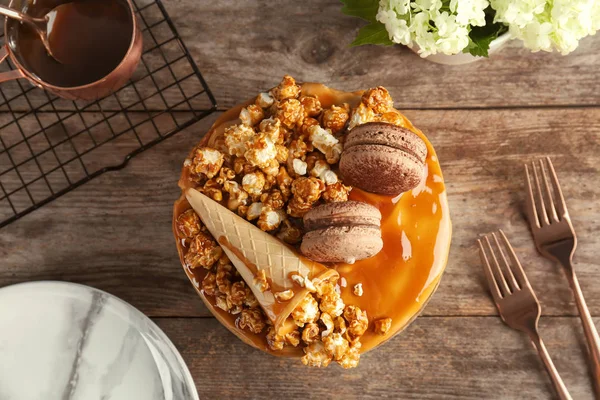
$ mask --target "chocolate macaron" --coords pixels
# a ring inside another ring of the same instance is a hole
[[[368,192],[389,195],[396,195],[414,188],[419,184],[423,176],[427,151],[427,147],[424,141],[415,133],[405,128],[383,122],[373,122],[354,127],[346,137],[343,152],[340,160],[339,167],[345,183]]]
[[[358,260],[369,258],[380,252],[383,246],[380,225],[382,216],[377,208],[366,203],[354,201],[328,203],[317,207],[305,214],[303,219],[306,232],[301,243],[301,252],[310,259],[321,262],[338,262],[353,263]]]

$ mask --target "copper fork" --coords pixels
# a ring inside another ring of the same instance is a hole
[[[481,257],[485,273],[492,296],[502,319],[509,327],[526,333],[537,350],[556,391],[558,397],[562,400],[568,400],[572,399],[557,371],[538,332],[538,323],[541,312],[541,308],[537,298],[512,247],[503,232],[499,231],[504,246],[503,250],[496,233],[490,234],[493,240],[490,241],[489,235],[478,240]]]
[[[575,298],[588,346],[590,363],[592,370],[594,387],[596,398],[600,399],[600,339],[585,301],[572,264],[573,255],[577,244],[577,240],[555,170],[549,157],[538,160],[537,167],[535,162],[531,163],[532,179],[529,167],[525,165],[528,194],[526,202],[526,212],[537,249],[545,257],[561,264],[564,269]]]

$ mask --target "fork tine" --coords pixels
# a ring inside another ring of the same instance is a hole
[[[551,161],[550,157],[546,157],[546,159],[552,180],[555,195],[557,200],[556,204],[558,216],[561,221],[564,217],[568,216],[568,212],[567,208],[559,182],[555,170]]]
[[[503,296],[507,296],[511,293],[508,286],[507,282],[501,269],[497,258],[488,236],[484,236],[486,248],[491,256],[493,263],[490,263],[492,272],[500,289]]]
[[[539,217],[540,225],[543,226],[549,225],[549,222],[543,197],[543,193],[541,189],[538,173],[536,168],[535,163],[532,163],[532,169],[534,174],[535,188],[536,196],[535,196],[537,207],[539,207],[539,214],[538,212]]]
[[[539,162],[541,173],[543,186],[544,188],[544,193],[546,196],[548,212],[548,216],[550,220],[558,221],[558,218],[552,195],[548,181],[548,175],[544,166],[544,159],[540,159]],[[542,199],[544,196],[542,193]]]
[[[492,236],[496,244],[497,249],[503,262],[504,270],[506,272],[508,272],[503,275],[506,277],[506,280],[509,284],[512,293],[520,289],[520,285],[517,282],[514,275],[509,262],[495,233],[492,233]]]
[[[527,286],[530,286],[529,282],[512,246],[509,242],[506,236],[502,230],[499,230],[500,235],[502,236],[505,247],[507,249],[510,258],[514,267],[511,271],[515,277],[518,283],[520,288],[522,289]]]
[[[477,240],[479,246],[480,252],[480,256],[483,264],[483,268],[486,276],[491,293],[493,297],[496,302],[500,301],[502,297],[500,290],[492,272],[491,267],[485,252],[484,247],[480,239]]]
[[[531,177],[529,171],[528,165],[525,163],[525,170],[528,195],[526,198],[526,210],[530,224],[534,225],[538,228],[540,228],[540,224],[537,210],[534,197],[534,194],[531,182]]]

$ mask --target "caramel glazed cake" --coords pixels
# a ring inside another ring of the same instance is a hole
[[[179,185],[184,193],[174,206],[173,227],[183,268],[211,312],[244,342],[275,355],[299,357],[306,366],[327,367],[333,360],[346,369],[358,366],[360,354],[380,344],[404,328],[416,316],[435,289],[447,260],[451,229],[442,174],[435,153],[425,136],[394,108],[390,94],[383,86],[356,93],[338,92],[319,84],[300,84],[286,75],[278,86],[223,114],[185,161]]]

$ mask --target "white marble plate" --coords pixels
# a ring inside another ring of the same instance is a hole
[[[0,289],[0,400],[197,400],[198,396],[191,376],[183,360],[170,340],[152,321],[132,306],[105,292],[78,284],[46,281],[19,284]]]

